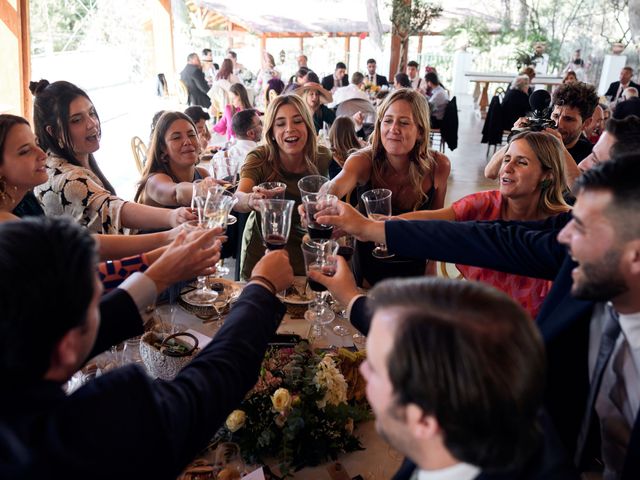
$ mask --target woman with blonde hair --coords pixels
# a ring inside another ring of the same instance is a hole
[[[510,220],[530,221],[539,220],[570,210],[563,197],[567,189],[562,148],[558,139],[543,132],[527,131],[514,136],[510,141],[499,173],[500,185],[499,190],[484,191],[469,195],[453,203],[450,207],[437,210],[414,212],[402,215],[401,218],[412,220],[427,220],[432,219],[458,221],[485,220]],[[549,281],[505,273],[492,270],[462,265],[455,265],[466,279],[486,282],[508,294],[517,301],[535,318],[551,286]]]
[[[421,93],[413,89],[400,88],[387,96],[379,108],[370,146],[356,152],[347,159],[342,170],[332,182],[331,192],[341,198],[358,186],[359,196],[370,189],[385,188],[391,190],[393,214],[397,215],[417,210],[439,209],[443,207],[451,164],[445,155],[432,151],[429,147],[430,124],[427,100]],[[385,278],[423,275],[425,271],[425,262],[396,257],[386,260],[378,260],[371,255],[373,243],[359,243],[355,263],[356,274],[360,282],[364,281],[372,285]]]
[[[249,211],[255,208],[255,200],[265,197],[265,193],[257,188],[260,183],[274,181],[286,183],[285,198],[301,204],[301,197],[297,183],[303,177],[309,175],[328,175],[328,166],[332,159],[330,149],[317,144],[316,135],[310,112],[303,100],[296,95],[277,96],[269,105],[264,117],[263,136],[263,143],[248,154],[242,169],[237,194],[239,202],[235,209],[239,211]],[[265,254],[255,212],[250,215],[245,228],[241,258],[241,276],[247,279],[255,263]],[[291,230],[286,248],[290,257],[290,261],[296,275],[305,275],[305,270],[300,245],[305,232],[300,223],[300,218],[294,212]]]

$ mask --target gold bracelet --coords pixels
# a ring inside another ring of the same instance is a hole
[[[250,277],[248,283],[249,283],[255,280],[263,283],[270,289],[272,294],[276,294],[277,290],[274,284],[267,278],[263,276],[259,275],[255,275]]]

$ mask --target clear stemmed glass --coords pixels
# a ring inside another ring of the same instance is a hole
[[[285,247],[288,240],[291,224],[291,218],[295,202],[292,200],[268,199],[260,199],[257,203],[260,210],[262,235],[263,241],[267,250],[279,250]]]
[[[224,195],[212,195],[210,192],[205,203],[203,214],[203,223],[199,224],[197,228],[203,228],[212,229],[220,226],[224,232],[226,230],[229,212],[235,203],[235,198]],[[206,276],[198,276],[198,283],[196,289],[186,295],[185,300],[194,305],[203,306],[208,306],[212,304],[218,296],[218,293],[208,287],[206,283]],[[189,229],[192,222],[187,222]]]
[[[320,193],[318,194],[307,194],[302,197],[303,203],[305,209],[307,222],[307,228],[310,238],[315,239],[330,239],[334,229],[332,225],[326,225],[318,223],[315,218],[315,214],[319,211],[337,205],[338,199],[335,195]]]
[[[304,258],[307,275],[311,271],[317,271],[325,275],[332,276],[335,274],[337,266],[337,253],[339,246],[337,242],[332,240],[318,240],[310,239],[303,242],[301,246]],[[305,313],[305,319],[312,323],[311,337],[318,338],[324,336],[324,331],[323,326],[332,322],[335,317],[335,315],[324,299],[322,293],[328,289],[319,283],[309,279],[308,283],[316,298],[309,304],[309,308]]]
[[[330,182],[329,178],[319,175],[310,175],[304,177],[298,181],[298,188],[299,188],[301,197],[307,195],[323,193],[330,193]]]
[[[220,181],[226,182],[225,188],[230,189],[234,189],[237,185],[239,181],[238,174],[241,162],[239,158],[227,156],[228,152],[225,151],[222,155],[216,155],[211,161],[210,168],[210,172],[213,178]]]
[[[272,199],[285,199],[286,184],[282,182],[263,182],[257,186],[257,187],[261,193],[265,194],[266,197]]]
[[[374,220],[387,220],[392,214],[392,205],[391,201],[392,193],[389,189],[374,189],[363,193],[361,197],[364,203],[368,217]],[[382,259],[392,258],[395,255],[388,252],[386,244],[382,243],[376,243],[376,246],[372,252],[372,255],[377,258]]]
[[[227,190],[220,186],[209,187],[209,195],[213,196],[220,195],[227,197],[231,202],[231,211],[238,201],[238,200],[233,193]],[[217,278],[226,276],[230,274],[230,269],[224,266],[224,260],[221,258],[216,264],[216,271],[214,275]],[[227,216],[227,222],[224,228],[223,233],[225,233],[227,226],[235,224],[237,221],[237,217],[229,213]]]
[[[336,239],[339,246],[337,254],[343,257],[347,263],[349,263],[355,251],[355,237],[347,233]],[[340,336],[346,336],[350,334],[350,329],[343,325],[338,324],[333,327],[333,332]],[[346,311],[344,305],[342,309],[339,313],[343,318],[346,317]]]

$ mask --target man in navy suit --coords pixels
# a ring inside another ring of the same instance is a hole
[[[371,58],[367,60],[367,70],[368,72],[366,76],[366,81],[369,83],[380,87],[384,85],[389,86],[387,78],[384,76],[376,73],[377,64],[375,59]]]
[[[367,397],[375,415],[377,432],[390,444],[408,457],[394,479],[444,477],[459,480],[484,479],[573,479],[577,477],[563,455],[563,448],[551,433],[543,438],[542,431],[549,431],[548,419],[540,411],[544,386],[544,348],[539,333],[524,310],[503,293],[479,283],[429,278],[387,280],[378,284],[370,293],[369,309],[374,315],[369,326],[368,317],[353,315],[361,321],[358,325],[367,335],[367,359],[360,369],[367,382]],[[312,277],[332,287],[356,285],[345,261],[341,259],[338,270],[332,279],[321,274]]]
[[[612,82],[609,87],[605,94],[605,96],[609,98],[611,102],[617,102],[620,98],[625,89],[629,87],[634,87],[640,91],[640,85],[639,85],[631,80],[633,76],[633,70],[630,66],[626,66],[622,68],[619,77],[619,81]]]
[[[347,70],[346,65],[342,62],[337,62],[334,74],[323,77],[321,84],[324,89],[332,93],[339,87],[343,87],[348,85],[348,78],[346,74]]]
[[[211,98],[208,96],[209,86],[205,78],[200,59],[196,52],[188,55],[186,65],[180,74],[181,81],[184,82],[188,92],[188,102],[189,106],[198,105],[205,108],[211,107]]]
[[[405,221],[371,222],[341,203],[339,216],[319,216],[319,222],[338,226],[366,241],[386,242],[392,252],[403,255],[472,265],[555,281],[536,320],[545,341],[548,362],[545,404],[567,448],[575,453],[576,465],[583,471],[604,469],[605,478],[640,479],[640,418],[638,414],[640,349],[640,227],[640,190],[636,182],[640,175],[640,156],[636,155],[616,157],[585,172],[576,185],[577,198],[573,213],[552,218],[545,222],[481,222]],[[363,300],[356,299],[350,309],[361,312]]]
[[[0,478],[154,478],[175,479],[180,472],[207,443],[256,381],[268,342],[275,332],[285,310],[274,294],[291,284],[293,274],[286,252],[272,252],[263,257],[253,270],[254,274],[215,338],[170,382],[152,380],[138,365],[130,365],[106,373],[67,396],[61,388],[97,345],[124,340],[112,332],[114,317],[100,320],[101,285],[97,277],[95,242],[87,231],[69,220],[50,218],[3,223],[0,228],[0,374],[4,387],[0,400]],[[219,231],[212,231],[186,243],[191,249],[170,248],[167,254],[191,263],[187,256],[207,257],[215,263],[220,244],[211,240]],[[120,289],[122,314],[130,319],[138,314],[126,291]],[[211,273],[208,260],[198,273]]]

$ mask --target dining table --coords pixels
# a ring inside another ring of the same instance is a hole
[[[339,455],[337,459],[314,467],[307,467],[296,472],[291,472],[288,478],[325,480],[348,479],[358,476],[366,480],[379,480],[391,478],[402,462],[402,455],[385,442],[376,432],[374,419],[363,422],[356,426],[355,433],[359,438],[364,449]],[[310,342],[314,348],[322,349],[345,348],[353,350],[362,350],[365,346],[365,338],[344,316],[343,306],[334,303],[335,320],[324,328],[324,336],[311,338],[311,324],[303,317],[307,302],[292,297],[288,298],[280,293],[279,297],[287,306],[287,310],[276,333],[288,336],[295,335]],[[153,325],[156,330],[167,332],[186,332],[198,339],[200,349],[213,339],[225,320],[228,310],[226,306],[204,314],[201,310],[195,309],[185,302],[182,295],[194,287],[188,286],[172,301],[158,305],[144,314],[146,325]],[[138,352],[131,353],[136,339],[130,339],[95,358],[88,362],[87,366],[70,380],[69,392],[80,386],[91,377],[104,365],[113,362],[108,368],[132,362],[144,364]],[[225,279],[217,279],[227,288],[231,288],[235,298],[241,293],[244,283]],[[267,459],[266,463],[274,474],[279,475],[276,459]],[[304,291],[306,283],[305,277],[296,277],[294,284]],[[336,326],[345,327],[341,331],[341,335],[333,331]],[[184,474],[179,479],[188,479],[195,478]],[[228,306],[232,308],[234,297]],[[195,458],[195,465],[201,459]],[[91,376],[86,375],[90,370]],[[340,472],[336,474],[336,467]]]

